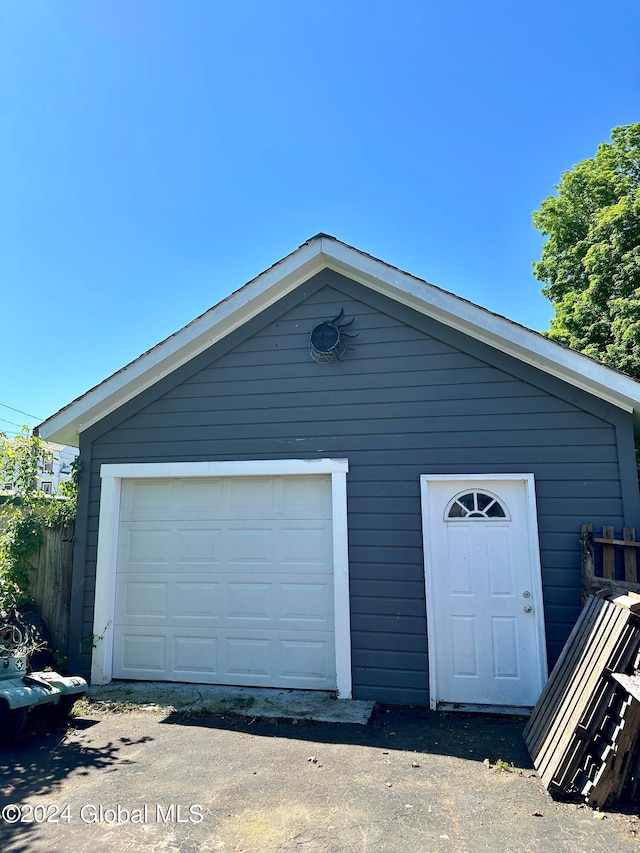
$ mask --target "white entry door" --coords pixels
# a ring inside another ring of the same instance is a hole
[[[503,710],[535,706],[547,676],[541,577],[533,475],[472,476],[468,475],[422,475],[421,482],[429,654],[430,707],[463,707],[481,710]]]

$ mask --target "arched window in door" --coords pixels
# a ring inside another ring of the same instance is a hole
[[[461,492],[450,501],[445,512],[445,520],[449,521],[477,519],[490,520],[500,520],[509,519],[509,514],[507,508],[497,496],[483,491],[475,490]]]

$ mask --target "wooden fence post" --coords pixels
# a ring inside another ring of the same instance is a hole
[[[624,547],[624,554],[625,581],[634,583],[638,581],[637,570],[637,553],[635,548],[631,547]],[[635,542],[635,528],[623,528],[623,540],[626,542]]]
[[[611,544],[603,544],[603,578],[610,579],[615,579],[615,547]],[[602,531],[602,540],[615,540],[615,528],[612,526],[603,526]]]
[[[591,523],[586,523],[581,525],[582,585],[582,600],[584,605],[591,593],[593,577],[594,577],[594,555],[593,532],[593,527]]]

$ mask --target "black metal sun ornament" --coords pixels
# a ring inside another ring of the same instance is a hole
[[[353,325],[354,318],[347,322],[340,322],[344,316],[344,309],[341,309],[339,315],[331,320],[323,322],[315,326],[310,335],[309,348],[311,356],[316,362],[327,363],[336,360],[341,361],[346,351],[354,349],[345,342],[357,337],[359,333],[350,333],[343,330]]]

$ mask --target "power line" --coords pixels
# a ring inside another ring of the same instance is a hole
[[[41,421],[44,419],[39,417],[8,405],[0,402],[0,406],[9,409],[18,413],[26,415],[31,418],[33,418],[36,420]]]
[[[8,419],[0,417],[0,421],[16,426],[21,427],[24,426]]]

